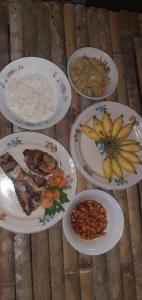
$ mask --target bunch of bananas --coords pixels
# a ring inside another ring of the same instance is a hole
[[[133,130],[135,122],[128,123],[123,127],[123,115],[121,115],[114,120],[113,122],[108,112],[104,112],[101,120],[95,116],[93,119],[93,128],[85,124],[80,125],[80,128],[83,133],[96,142],[100,142],[104,143],[105,150],[106,156],[103,162],[102,167],[104,176],[111,182],[113,175],[119,178],[123,178],[123,170],[132,173],[136,173],[136,170],[134,164],[142,164],[139,156],[135,153],[142,150],[142,147],[139,142],[131,139],[127,139],[129,135]]]

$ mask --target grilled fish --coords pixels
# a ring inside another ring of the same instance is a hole
[[[31,170],[35,173],[40,175],[44,175],[45,176],[54,172],[58,167],[58,163],[56,159],[49,154],[40,150],[34,149],[35,150],[27,149],[23,152],[25,160],[25,161],[30,170]]]
[[[24,212],[28,215],[29,215],[36,209],[40,206],[41,196],[42,198],[42,193],[45,188],[47,184],[47,180],[42,176],[30,174],[26,172],[22,169],[18,163],[9,153],[6,153],[0,157],[0,166],[6,174],[12,181],[14,185],[15,191],[18,198],[20,204]]]

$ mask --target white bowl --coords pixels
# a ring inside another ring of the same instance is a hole
[[[105,253],[113,248],[119,240],[122,234],[124,225],[124,219],[122,211],[116,200],[109,194],[103,191],[99,190],[88,190],[78,193],[69,204],[64,215],[63,220],[63,227],[65,235],[69,243],[77,250],[82,253],[89,255],[99,255]],[[81,239],[74,231],[71,224],[71,214],[74,207],[81,201],[88,199],[94,199],[103,205],[107,212],[107,220],[108,222],[105,235],[94,239],[90,240]]]
[[[67,68],[68,77],[73,88],[82,96],[88,99],[94,100],[98,100],[103,99],[111,95],[116,88],[118,81],[118,73],[117,68],[110,56],[103,51],[99,49],[91,47],[84,47],[86,48],[81,48],[75,51],[70,57],[68,61]],[[106,61],[110,69],[109,76],[111,80],[110,83],[106,89],[106,91],[104,95],[97,97],[91,97],[84,94],[79,91],[76,86],[72,80],[70,73],[70,69],[75,60],[80,57],[85,56],[83,55],[90,57],[102,58],[102,60]]]

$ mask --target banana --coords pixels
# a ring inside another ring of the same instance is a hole
[[[141,161],[138,155],[132,152],[120,150],[119,152],[120,154],[121,155],[126,159],[132,163],[137,164],[141,164]]]
[[[129,161],[119,154],[118,153],[116,159],[118,163],[121,167],[122,168],[128,172],[132,173],[136,173],[136,170],[132,163],[130,162]]]
[[[139,144],[127,144],[125,145],[121,145],[119,146],[119,150],[122,150],[132,152],[140,152],[138,151],[142,150],[142,146]]]
[[[125,145],[132,144],[136,144],[136,145],[140,144],[140,143],[134,140],[130,139],[126,140],[121,140],[118,142],[120,146],[121,145]]]
[[[134,122],[133,123],[129,123],[120,129],[116,137],[118,141],[119,138],[120,139],[127,138],[132,131],[133,130]]]
[[[112,132],[111,136],[114,137],[112,138],[116,137],[117,133],[118,133],[122,126],[123,120],[123,115],[120,115],[118,118],[117,117],[113,123]]]
[[[123,174],[121,166],[119,165],[116,159],[112,158],[111,160],[112,166],[112,170],[115,176],[121,178],[123,177]]]
[[[85,125],[80,125],[81,132],[82,132],[90,138],[94,140],[94,141],[98,141],[102,139],[101,138],[94,129],[89,126],[84,124]]]
[[[95,116],[93,119],[93,127],[96,132],[101,138],[105,138],[106,134],[105,136],[105,132],[103,126],[102,121],[100,120]]]
[[[103,173],[106,178],[107,178],[110,183],[112,179],[112,174],[113,174],[112,170],[112,166],[111,159],[108,157],[104,159],[103,164]]]
[[[105,132],[108,137],[110,137],[112,132],[113,124],[109,113],[105,112],[104,113],[102,119],[103,127]]]

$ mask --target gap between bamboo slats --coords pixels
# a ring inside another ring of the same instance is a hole
[[[1,227],[0,230],[0,298],[4,300],[15,300],[15,283],[14,262],[13,239],[13,234],[6,230]],[[0,70],[1,70],[9,63],[8,44],[8,8],[5,6],[0,5]],[[9,123],[1,113],[0,115],[0,138],[2,138],[11,133],[11,126],[10,121]]]
[[[128,203],[129,221],[130,226],[131,242],[133,258],[134,265],[135,277],[136,290],[137,300],[141,300],[142,290],[142,281],[141,277],[142,271],[142,244],[141,227],[140,208],[139,197],[138,186],[136,185],[127,190]],[[138,112],[140,111],[140,106],[138,90],[138,83],[137,79],[135,62],[134,57],[133,47],[132,40],[133,42],[131,29],[129,23],[129,16],[127,12],[120,12],[120,27],[122,43],[124,55],[125,69],[127,81],[127,88],[128,92],[129,106]],[[126,33],[125,29],[126,27]]]

